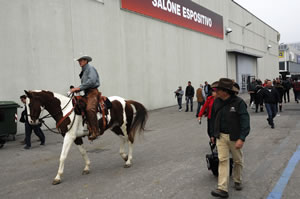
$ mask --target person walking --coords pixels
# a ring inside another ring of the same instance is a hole
[[[33,130],[35,134],[39,139],[41,141],[40,145],[45,145],[45,136],[39,125],[30,125],[28,121],[28,117],[26,103],[26,98],[28,98],[24,95],[20,96],[20,98],[21,102],[25,105],[24,111],[21,113],[20,122],[25,124],[25,144],[24,149],[30,149],[31,147],[31,138],[32,130]]]
[[[290,90],[292,87],[292,85],[289,79],[284,79],[286,80],[283,80],[282,84],[284,88],[284,94],[283,96],[284,98],[284,102],[285,104],[288,100],[288,104],[290,101]]]
[[[175,93],[175,98],[177,98],[177,100],[179,108],[179,112],[183,111],[182,110],[182,98],[184,94],[184,91],[183,91],[181,86],[179,86],[177,90],[173,93]]]
[[[257,83],[255,79],[253,78],[251,83],[249,83],[248,88],[248,92],[250,95],[250,102],[249,106],[252,108],[253,108],[255,97],[255,90]]]
[[[99,125],[97,117],[97,112],[99,101],[99,93],[98,88],[100,84],[99,76],[97,70],[88,63],[92,61],[92,59],[90,56],[85,55],[77,59],[78,62],[82,70],[80,74],[81,84],[79,87],[74,88],[70,89],[71,93],[82,91],[84,91],[86,99],[87,99],[86,113],[88,127],[89,131],[89,140],[93,140],[97,138],[100,134],[99,129]]]
[[[272,85],[272,81],[268,79],[266,87],[263,89],[261,93],[264,101],[268,116],[267,120],[269,125],[272,127],[270,128],[275,128],[274,121],[274,119],[278,111],[277,106],[277,105],[279,101],[279,95],[277,91]]]
[[[255,97],[254,101],[255,105],[255,110],[256,114],[258,111],[259,106],[260,108],[260,112],[263,112],[263,99],[261,93],[261,92],[263,89],[262,82],[258,82],[258,83],[255,89]]]
[[[188,81],[188,86],[187,86],[185,91],[186,103],[186,108],[185,112],[188,112],[189,109],[188,108],[189,102],[191,105],[190,104],[191,110],[192,113],[193,111],[193,99],[195,92],[193,86],[191,85],[191,81]]]
[[[204,90],[206,97],[210,96],[211,94],[210,95],[211,89],[211,85],[207,83],[209,82],[205,81]]]
[[[274,86],[277,91],[279,95],[279,99],[278,104],[279,102],[278,106],[279,104],[279,111],[282,112],[282,105],[284,92],[284,88],[282,84],[280,79],[276,79],[276,82]]]
[[[211,114],[212,108],[214,101],[216,98],[216,89],[212,89],[212,95],[207,97],[207,98],[198,115],[198,120],[200,124],[203,116],[207,117],[207,132],[210,139],[212,139],[213,136],[210,134],[211,122]]]
[[[299,83],[298,78],[296,78],[293,83],[292,85],[295,99],[295,102],[299,103],[300,93],[300,81]]]
[[[203,87],[201,83],[200,86],[197,90],[196,92],[197,102],[197,108],[196,117],[198,117],[201,107],[205,102],[205,95],[203,91]]]
[[[246,104],[244,100],[236,95],[239,91],[234,85],[233,81],[227,78],[222,78],[211,87],[216,89],[216,98],[212,107],[210,135],[213,135],[212,142],[216,142],[218,150],[219,167],[218,172],[219,173],[218,180],[218,184],[217,188],[211,192],[211,196],[226,198],[229,196],[228,192],[229,176],[229,154],[231,152],[234,163],[233,172],[234,188],[239,191],[243,189],[242,182],[243,158],[242,146],[243,147],[245,140],[250,131],[250,119]]]

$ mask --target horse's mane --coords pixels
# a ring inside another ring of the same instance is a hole
[[[52,116],[56,121],[57,123],[59,119],[61,117],[63,117],[63,113],[60,104],[61,106],[61,101],[56,97],[55,97],[53,92],[42,90],[43,91],[36,92],[32,92],[33,96],[38,98],[41,103],[41,105],[45,107],[45,108]],[[62,122],[59,128],[62,134],[64,135],[68,130],[67,125],[68,125],[72,122],[71,121],[69,117]]]
[[[33,91],[33,93],[34,97],[38,97],[42,105],[49,109],[54,109],[54,107],[60,107],[61,103],[60,100],[55,97],[53,92],[43,90],[39,92],[37,92]]]

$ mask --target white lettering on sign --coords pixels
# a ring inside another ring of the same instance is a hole
[[[170,0],[152,0],[152,4],[153,6],[161,9],[176,15],[181,16],[181,5],[178,4],[173,2]]]
[[[152,5],[155,7],[173,14],[180,16],[189,20],[192,20],[197,23],[210,27],[212,27],[213,23],[212,19],[208,17],[190,9],[173,2],[170,0],[152,0]]]

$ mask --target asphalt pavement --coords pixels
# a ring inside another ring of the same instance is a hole
[[[142,136],[137,136],[133,152],[132,168],[123,168],[124,162],[119,155],[119,147],[120,139],[110,131],[106,131],[104,135],[91,143],[85,137],[84,141],[91,163],[91,171],[89,175],[81,175],[84,166],[84,162],[77,147],[73,144],[65,164],[65,171],[60,185],[51,184],[57,172],[63,138],[46,130],[46,146],[40,146],[36,136],[32,134],[32,149],[24,150],[20,142],[24,139],[24,135],[18,135],[16,141],[7,142],[0,152],[0,199],[7,199],[21,198],[26,199],[66,198],[91,199],[95,198],[108,199],[207,199],[214,198],[209,193],[217,186],[217,178],[213,176],[211,172],[207,170],[205,155],[210,152],[208,141],[206,121],[204,120],[200,126],[195,117],[196,103],[194,106],[194,112],[178,112],[177,106],[170,107],[149,112],[149,119],[146,126],[147,130]],[[266,120],[266,112],[254,113],[253,109],[248,108],[251,118],[251,131],[244,146],[244,157],[245,163],[243,181],[244,187],[243,191],[236,191],[232,188],[233,184],[231,179],[229,191],[230,198],[241,199],[256,199],[267,198],[272,191],[282,175],[290,160],[300,144],[300,104],[293,102],[283,105],[283,111],[275,119],[275,129],[270,128]],[[292,172],[287,184],[283,189],[282,199],[295,199],[300,198],[300,165],[296,164],[295,168]]]

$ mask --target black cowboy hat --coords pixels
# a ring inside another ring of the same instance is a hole
[[[93,61],[92,60],[92,58],[91,57],[87,55],[84,55],[80,57],[75,60],[78,61],[83,59],[88,61],[89,62]]]
[[[218,88],[227,90],[232,91],[236,93],[240,92],[239,91],[239,89],[231,79],[225,78],[220,78],[219,81],[214,82],[211,86],[213,88]]]

